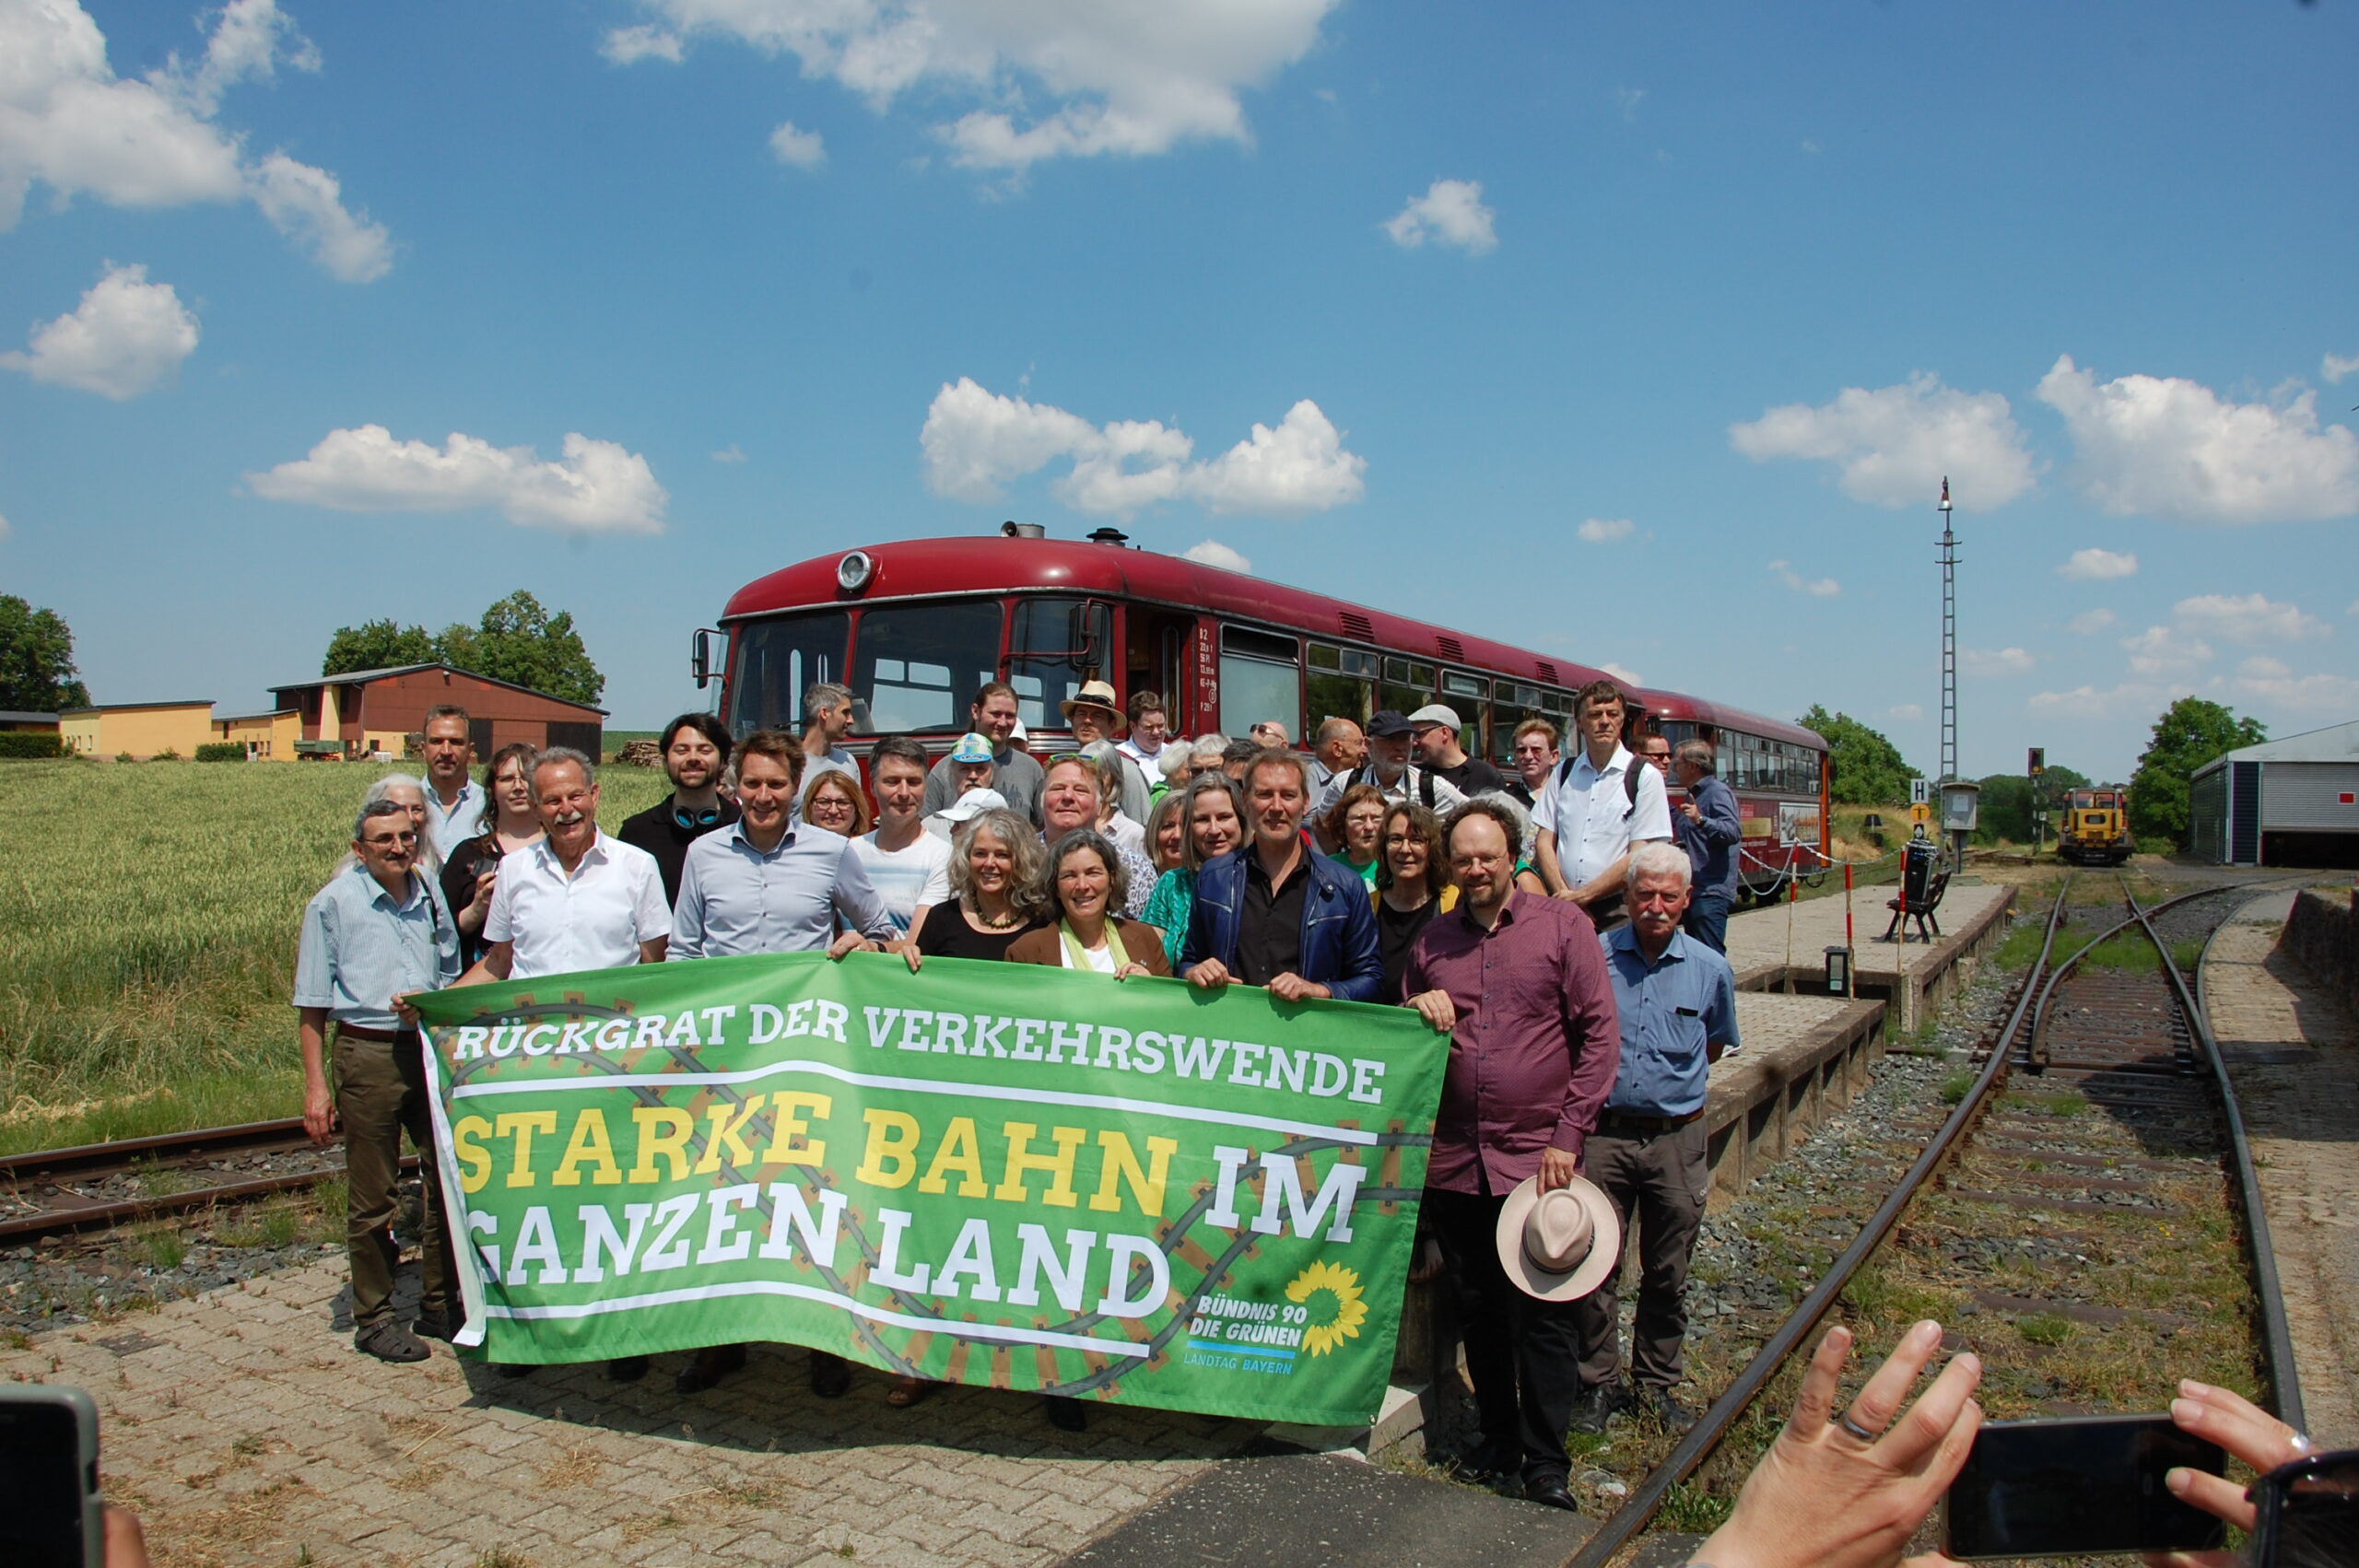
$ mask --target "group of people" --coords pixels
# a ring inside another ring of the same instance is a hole
[[[347,1148],[356,1348],[389,1362],[416,1362],[459,1327],[452,1259],[428,1159],[420,1312],[411,1328],[392,1310],[393,1218],[402,1136],[430,1149],[422,1044],[405,995],[446,986],[709,956],[856,950],[1042,965],[1123,978],[1175,975],[1197,989],[1258,986],[1285,1003],[1318,999],[1411,1006],[1449,1043],[1423,1218],[1462,1319],[1485,1440],[1461,1467],[1568,1509],[1567,1430],[1598,1431],[1627,1407],[1680,1428],[1684,1276],[1708,1182],[1703,1118],[1710,1061],[1739,1045],[1732,974],[1719,950],[1736,813],[1704,742],[1685,742],[1667,759],[1686,788],[1674,813],[1662,767],[1624,745],[1625,697],[1602,680],[1579,694],[1579,752],[1560,760],[1554,728],[1535,718],[1517,731],[1513,780],[1465,754],[1449,708],[1326,721],[1304,752],[1275,724],[1247,740],[1171,738],[1162,700],[1086,684],[1063,706],[1074,748],[1037,759],[1020,741],[1016,694],[994,681],[974,697],[971,731],[938,760],[906,735],[874,742],[865,781],[841,743],[855,723],[852,693],[827,684],[804,693],[803,731],[733,735],[710,715],[682,715],[660,737],[671,794],[609,834],[598,826],[598,766],[571,748],[501,747],[475,779],[467,714],[438,707],[424,720],[425,778],[380,779],[358,812],[349,860],[305,910],[296,989],[310,1135],[324,1144],[340,1120]],[[1636,1224],[1643,1270],[1627,1375],[1615,1326],[1618,1235]],[[742,1345],[697,1352],[675,1380],[693,1394],[745,1364]],[[848,1388],[850,1366],[815,1351],[810,1386],[825,1397]],[[1052,1399],[1050,1419],[1077,1429],[1083,1407]],[[914,1404],[928,1386],[903,1377],[886,1397]],[[636,1356],[608,1363],[618,1381],[646,1374]]]

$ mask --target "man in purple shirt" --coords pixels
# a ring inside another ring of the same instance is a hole
[[[1518,892],[1513,882],[1520,846],[1518,824],[1496,803],[1478,800],[1460,807],[1449,819],[1444,844],[1461,895],[1457,909],[1433,919],[1413,944],[1404,979],[1410,1003],[1450,1043],[1423,1204],[1457,1296],[1467,1357],[1485,1436],[1460,1469],[1475,1476],[1520,1480],[1525,1498],[1571,1511],[1565,1435],[1580,1386],[1575,1302],[1547,1302],[1526,1294],[1508,1281],[1494,1242],[1501,1207],[1514,1187],[1536,1174],[1543,1191],[1563,1187],[1579,1171],[1584,1145],[1613,1084],[1621,1045],[1613,993],[1592,921],[1577,905]]]

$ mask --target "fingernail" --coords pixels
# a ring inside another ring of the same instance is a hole
[[[2182,1393],[2195,1398],[2200,1398],[2214,1391],[2212,1387],[2193,1379],[2182,1379],[2178,1387]]]
[[[2198,1400],[2179,1398],[2171,1401],[2170,1413],[2175,1422],[2185,1425],[2199,1419],[2204,1409]]]
[[[2183,1495],[2191,1489],[2192,1478],[2189,1470],[2184,1468],[2175,1468],[2166,1472],[2165,1486],[2173,1494]]]
[[[1942,1334],[1942,1327],[1936,1320],[1921,1320],[1913,1327],[1911,1332],[1912,1338],[1920,1341],[1930,1340],[1938,1341]]]

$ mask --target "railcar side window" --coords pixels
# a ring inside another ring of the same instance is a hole
[[[1389,655],[1383,661],[1383,679],[1379,688],[1381,705],[1404,715],[1436,700],[1438,670],[1435,666]]]
[[[860,733],[886,733],[910,731],[954,731],[964,729],[975,694],[996,668],[1002,612],[997,601],[914,604],[863,612],[858,632],[851,679]]]
[[[1220,720],[1222,731],[1233,737],[1244,737],[1255,722],[1277,719],[1298,739],[1302,717],[1302,678],[1297,643],[1294,638],[1236,626],[1223,626],[1221,636],[1220,683]]]
[[[1344,718],[1363,725],[1372,711],[1370,700],[1371,683],[1377,672],[1378,655],[1311,641],[1308,646],[1308,667],[1305,673],[1305,721],[1308,732],[1329,718]]]
[[[804,690],[814,682],[841,680],[850,625],[849,614],[839,611],[824,611],[745,623],[738,630],[734,649],[735,665],[728,720],[731,733],[738,739],[764,728],[793,729]]]
[[[1017,602],[1009,649],[1009,682],[1017,695],[1020,720],[1028,730],[1061,729],[1066,724],[1061,707],[1088,678],[1111,678],[1110,613],[1106,603],[1067,597],[1027,597]]]

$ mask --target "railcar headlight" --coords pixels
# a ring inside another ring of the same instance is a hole
[[[847,592],[856,592],[863,589],[874,578],[876,566],[873,558],[865,551],[853,550],[839,559],[836,576],[840,588]]]

